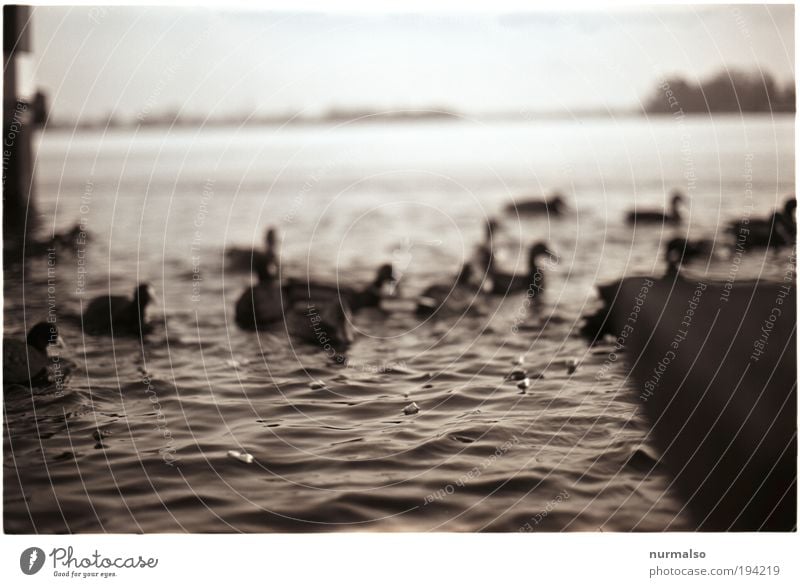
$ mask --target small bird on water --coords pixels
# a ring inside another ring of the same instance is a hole
[[[134,289],[132,298],[112,295],[100,296],[93,299],[83,313],[82,323],[85,330],[92,334],[133,335],[139,335],[147,333],[151,329],[147,319],[147,306],[156,299],[152,286],[146,283],[141,283]]]
[[[56,325],[44,322],[40,322],[33,326],[28,333],[25,341],[7,338],[3,338],[3,370],[4,384],[14,384],[35,383],[47,378],[48,356],[48,348],[52,345],[63,345]]]

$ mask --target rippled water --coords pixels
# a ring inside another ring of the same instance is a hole
[[[233,129],[48,132],[38,146],[37,173],[44,234],[85,218],[93,237],[83,261],[66,251],[58,254],[54,297],[72,371],[66,385],[38,390],[33,398],[21,388],[5,389],[5,528],[7,532],[236,532],[358,530],[673,530],[693,528],[654,460],[622,360],[605,369],[611,346],[589,348],[577,335],[580,315],[596,307],[594,284],[627,273],[661,272],[660,244],[674,233],[624,227],[621,213],[633,204],[661,206],[671,187],[692,188],[688,233],[723,238],[717,227],[743,213],[751,181],[756,214],[764,214],[794,188],[793,119],[717,117],[676,121],[668,118],[507,123],[452,122]],[[401,273],[401,296],[389,315],[365,312],[354,318],[359,334],[345,365],[334,364],[321,352],[276,333],[244,333],[233,323],[233,304],[251,277],[224,270],[224,246],[260,243],[266,225],[281,229],[283,272],[362,283],[387,260]],[[483,312],[443,322],[420,321],[403,302],[432,282],[450,279],[481,237],[484,220],[514,196],[558,189],[568,194],[573,213],[551,223],[503,216],[504,265],[523,267],[530,241],[546,239],[561,257],[548,273],[548,292],[541,308],[526,306],[521,295],[486,302]],[[155,331],[143,340],[82,335],[77,318],[89,298],[108,290],[129,295],[137,281],[151,281],[159,295]],[[47,314],[47,258],[29,259],[23,272],[5,273],[5,335],[19,335]],[[503,379],[521,353],[530,372],[543,374],[525,394]],[[781,273],[770,254],[749,255],[739,275]],[[731,264],[719,260],[692,270],[726,276]],[[248,451],[256,460],[248,465],[227,456],[230,449]],[[574,375],[567,374],[566,359],[581,363]],[[415,416],[402,413],[412,401],[421,408]]]

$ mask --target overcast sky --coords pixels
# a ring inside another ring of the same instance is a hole
[[[214,116],[237,112],[284,113],[305,111],[312,115],[335,107],[380,109],[440,106],[468,113],[632,107],[647,95],[661,76],[676,73],[700,79],[724,67],[768,71],[781,81],[793,80],[793,6],[715,6],[711,7],[649,7],[597,13],[416,14],[352,14],[229,12],[209,9],[141,8],[36,7],[33,13],[33,53],[24,65],[24,75],[49,93],[52,114],[59,118],[115,113],[121,117],[181,108],[187,113]]]

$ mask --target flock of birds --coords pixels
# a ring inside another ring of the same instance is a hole
[[[291,337],[317,345],[328,344],[341,351],[355,340],[350,315],[368,308],[381,308],[382,300],[396,291],[398,280],[391,264],[380,265],[372,281],[361,286],[294,278],[284,279],[281,274],[277,232],[271,227],[267,232],[264,251],[232,249],[225,254],[229,268],[251,271],[258,276],[258,282],[244,291],[235,304],[236,323],[243,329],[262,331],[283,323]],[[449,282],[430,285],[414,300],[416,314],[425,317],[441,317],[460,314],[469,310],[477,298],[523,292],[535,300],[545,291],[545,275],[540,260],[545,257],[555,258],[555,254],[545,242],[535,242],[529,248],[527,271],[516,273],[501,270],[495,260],[491,237],[498,227],[496,220],[488,220],[485,237],[474,255]],[[137,285],[131,297],[108,295],[93,298],[80,318],[83,331],[90,335],[142,336],[151,330],[146,310],[156,297],[149,283]],[[4,380],[10,384],[39,385],[47,383],[48,349],[62,343],[55,323],[41,322],[31,328],[25,340],[4,339]],[[779,248],[794,245],[796,232],[796,199],[791,195],[783,207],[768,216],[730,224],[726,230],[733,238],[732,247],[744,250],[761,247]],[[716,245],[712,241],[676,238],[667,242],[665,254],[668,275],[677,273],[681,265],[698,257],[711,255]],[[682,224],[681,208],[687,199],[676,191],[671,197],[669,210],[632,210],[625,216],[628,224]],[[546,199],[532,199],[509,204],[507,211],[522,215],[561,216],[570,210],[563,196],[556,194]],[[582,332],[593,341],[603,336],[602,321],[589,316]],[[610,304],[603,295],[608,286],[598,288],[605,303]],[[57,237],[68,242],[72,231]]]

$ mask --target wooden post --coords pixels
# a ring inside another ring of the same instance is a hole
[[[34,106],[20,99],[18,91],[16,59],[19,54],[30,50],[30,9],[26,6],[5,5],[3,10],[4,82],[3,113],[3,214],[4,246],[8,248],[19,248],[26,240],[35,238],[35,230],[38,221],[33,176],[32,135],[35,124],[44,118],[43,113],[34,112]]]

